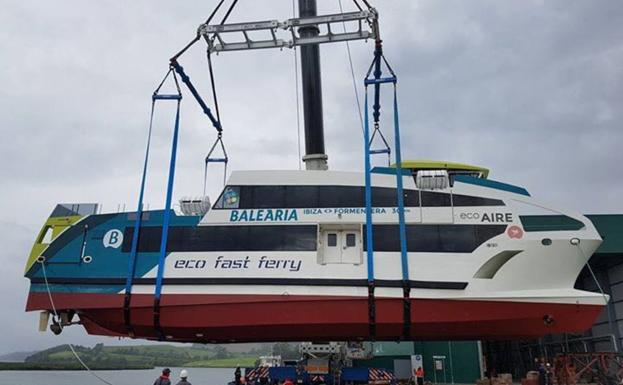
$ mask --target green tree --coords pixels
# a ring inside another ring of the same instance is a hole
[[[98,354],[102,353],[104,346],[104,344],[102,343],[98,343],[93,347],[92,352],[94,355],[98,355]]]
[[[272,351],[273,355],[281,356],[282,359],[299,359],[299,353],[297,348],[295,344],[285,343],[281,342],[273,344]]]
[[[230,357],[230,355],[228,351],[225,347],[218,345],[216,345],[214,350],[215,352],[215,358],[218,359],[225,359]]]

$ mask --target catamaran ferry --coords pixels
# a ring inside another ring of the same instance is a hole
[[[574,289],[576,277],[602,241],[591,221],[579,213],[558,209],[534,200],[524,188],[491,180],[485,168],[447,162],[403,161],[402,174],[408,279],[402,273],[396,168],[376,168],[371,172],[373,240],[367,240],[364,173],[329,171],[233,171],[217,201],[211,206],[204,200],[181,202],[183,211],[171,214],[164,263],[159,266],[164,210],[142,212],[139,237],[134,237],[137,212],[97,214],[97,205],[59,204],[45,223],[33,247],[25,272],[31,283],[26,310],[50,314],[55,306],[63,326],[79,322],[90,334],[184,341],[225,342],[323,340],[472,339],[538,337],[549,333],[580,332],[590,327],[605,305],[603,295]],[[134,241],[135,265],[128,271]],[[372,260],[366,258],[368,244],[373,244]],[[373,281],[369,280],[370,262],[374,264]],[[154,304],[154,293],[161,293]]]

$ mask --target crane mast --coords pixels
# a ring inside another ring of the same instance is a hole
[[[322,89],[320,54],[319,45],[323,43],[342,42],[351,40],[374,39],[377,34],[377,13],[373,8],[352,12],[318,16],[316,0],[298,0],[299,16],[282,22],[275,20],[227,24],[204,24],[199,27],[199,33],[207,40],[209,52],[217,52],[273,48],[289,48],[300,47],[303,107],[305,138],[305,154],[303,158],[307,170],[328,170],[328,157],[325,150],[324,135]],[[249,34],[253,31],[267,31],[265,38],[252,40]],[[233,41],[229,38],[238,34],[238,39]],[[340,24],[339,32],[334,24]],[[289,34],[280,36],[286,30]],[[350,26],[347,30],[346,25]]]

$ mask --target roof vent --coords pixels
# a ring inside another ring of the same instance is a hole
[[[181,212],[185,215],[192,216],[204,216],[209,210],[211,206],[210,204],[210,200],[208,196],[194,198],[184,197],[179,200],[180,208]]]
[[[418,170],[416,176],[416,186],[421,189],[433,190],[438,189],[446,189],[449,185],[449,178],[447,170]]]

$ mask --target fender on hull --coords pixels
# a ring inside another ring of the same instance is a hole
[[[321,340],[370,340],[368,321],[368,297],[300,295],[246,295],[164,294],[161,301],[161,324],[168,341],[208,343]],[[412,325],[410,338],[416,340],[451,340],[536,338],[549,334],[582,332],[590,328],[605,306],[559,303],[431,299],[412,299],[411,308]],[[129,336],[123,321],[123,294],[54,293],[56,308],[77,310],[83,325],[89,334],[115,336]],[[376,297],[376,340],[402,340],[403,302],[401,298]],[[131,305],[131,321],[135,338],[159,339],[153,327],[153,295],[134,294]],[[49,299],[46,293],[30,292],[26,310],[50,310]]]

